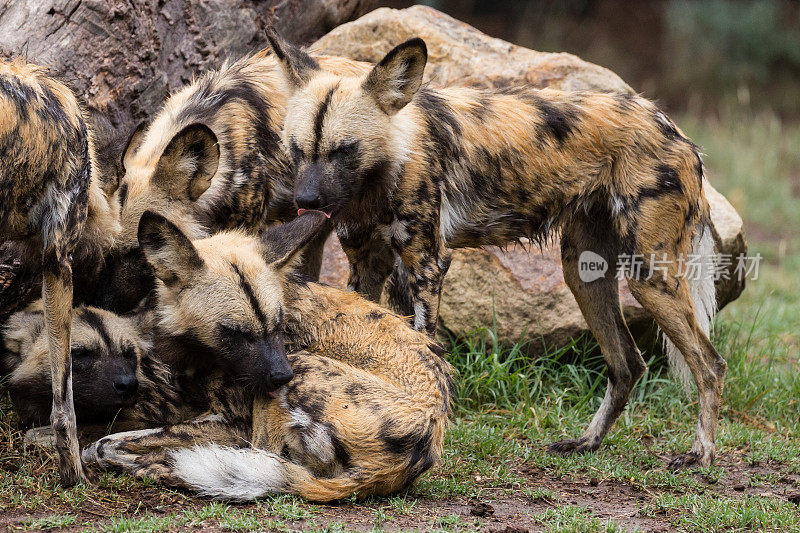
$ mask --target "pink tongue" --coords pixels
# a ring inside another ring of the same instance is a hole
[[[297,215],[300,216],[305,213],[308,212],[318,212],[324,214],[328,219],[332,218],[330,214],[326,212],[318,210],[312,210],[301,208],[297,210]]]
[[[278,397],[277,392],[275,391],[271,391],[267,393],[268,396],[273,399],[277,399]]]

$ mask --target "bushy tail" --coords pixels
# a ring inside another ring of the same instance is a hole
[[[691,257],[693,268],[689,269],[687,273],[696,319],[700,327],[707,337],[710,337],[710,331],[712,322],[717,310],[715,285],[714,280],[715,257],[713,236],[707,217],[703,217],[696,227],[692,242]],[[693,381],[691,372],[682,354],[664,334],[664,344],[672,373],[677,377],[685,390],[689,390]]]
[[[210,444],[171,451],[171,456],[175,474],[189,487],[201,495],[223,500],[249,501],[271,494],[289,493],[298,495],[308,500],[324,502],[345,498],[364,488],[369,483],[362,480],[358,481],[349,476],[333,478],[318,478],[305,468],[278,455],[264,450],[252,449],[239,449]]]

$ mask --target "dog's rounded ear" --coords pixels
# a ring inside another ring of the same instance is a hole
[[[308,211],[289,222],[278,226],[270,227],[261,233],[261,239],[264,246],[264,256],[267,262],[279,269],[290,269],[294,267],[294,259],[298,257],[299,252],[323,230],[329,223],[327,216],[319,211]]]
[[[372,96],[384,112],[390,115],[394,114],[408,104],[421,86],[427,59],[427,50],[425,42],[419,38],[413,38],[395,47],[374,67],[362,84],[363,90]]]
[[[0,373],[9,374],[13,372],[31,352],[33,346],[38,339],[45,331],[45,319],[42,310],[24,310],[11,315],[2,327],[0,338]]]
[[[126,143],[125,144],[120,157],[120,163],[123,173],[130,167],[131,159],[141,143],[146,126],[146,121],[141,121],[130,134]]]
[[[319,64],[309,55],[298,47],[285,40],[271,27],[267,27],[265,31],[266,36],[275,55],[281,67],[287,81],[292,88],[302,88],[320,69]]]
[[[186,127],[174,136],[159,159],[151,182],[167,192],[170,197],[180,200],[196,201],[210,186],[213,177],[216,173],[219,165],[220,155],[220,150],[217,138],[213,131],[207,126],[196,122]]]
[[[191,241],[176,225],[160,214],[147,210],[141,217],[138,228],[138,240],[148,262],[153,268],[155,275],[168,286],[186,286],[197,273],[204,268],[204,263]]]

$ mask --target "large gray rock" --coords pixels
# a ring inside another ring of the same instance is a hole
[[[488,36],[431,8],[417,6],[403,10],[382,8],[337,28],[311,46],[319,52],[375,62],[396,44],[415,36],[423,37],[428,47],[430,61],[425,75],[433,84],[446,85],[458,84],[497,87],[525,83],[540,87],[553,87],[565,90],[594,89],[633,91],[615,73],[571,55],[536,52]],[[523,338],[530,340],[530,352],[538,352],[545,346],[561,345],[587,331],[587,326],[562,276],[558,246],[528,250],[514,244],[505,250],[494,247],[456,250],[444,284],[440,320],[443,327],[460,336],[495,323],[498,339],[504,343],[514,343]],[[706,183],[706,195],[711,205],[717,252],[735,255],[746,251],[741,218],[723,196]],[[322,275],[322,281],[341,287],[346,286],[348,263],[336,240],[333,236],[327,243]],[[621,301],[624,315],[635,335],[652,332],[652,321],[621,281]],[[717,283],[719,307],[738,297],[745,284],[733,279]]]

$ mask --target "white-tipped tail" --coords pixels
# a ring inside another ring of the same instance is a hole
[[[289,478],[289,465],[287,461],[274,453],[255,449],[238,449],[214,445],[199,445],[194,447],[175,450],[170,453],[176,474],[191,488],[201,495],[225,500],[248,501],[274,493],[288,492]]]
[[[715,261],[714,243],[711,228],[702,223],[697,226],[692,242],[691,257],[686,260],[686,274],[688,278],[696,319],[700,327],[706,336],[710,336],[711,325],[717,309],[715,285],[714,281]],[[685,389],[689,390],[693,381],[691,372],[682,354],[664,334],[664,344],[671,370]]]
[[[170,451],[174,472],[187,486],[201,495],[223,500],[240,501],[251,501],[270,494],[295,494],[311,501],[330,501],[347,497],[361,490],[371,492],[380,487],[381,474],[396,482],[396,471],[388,468],[377,475],[361,475],[357,479],[347,474],[333,478],[318,478],[303,466],[289,461],[274,453],[253,448],[239,449],[210,444]]]

